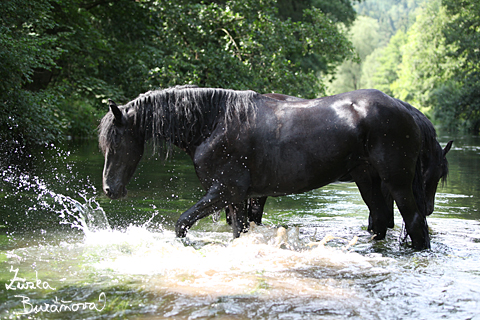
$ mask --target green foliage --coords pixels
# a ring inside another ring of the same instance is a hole
[[[356,67],[357,71],[356,76],[359,80],[359,85],[355,88],[376,88],[386,93],[414,103],[411,98],[407,80],[398,81],[401,73],[406,77],[411,75],[407,70],[411,63],[412,55],[419,53],[416,49],[411,48],[412,44],[408,44],[413,37],[411,29],[418,29],[418,26],[413,27],[416,16],[420,11],[418,6],[425,1],[409,1],[405,0],[397,1],[393,0],[389,1],[369,0],[357,5],[357,9],[360,14],[365,14],[369,16],[377,22],[376,28],[359,28],[364,29],[357,32],[360,36],[359,40],[355,40],[351,38],[354,43],[357,50],[362,50],[361,45],[361,39],[367,37],[364,33],[371,34],[370,37],[374,37],[374,48],[367,51],[367,56],[363,55],[361,61],[360,66]],[[429,46],[429,40],[425,36],[423,45]],[[344,73],[339,72],[339,77]]]
[[[4,148],[8,149],[17,146],[35,144],[43,144],[57,141],[61,131],[61,124],[60,115],[58,107],[58,101],[55,96],[47,92],[34,92],[19,89],[15,90],[8,90],[8,96],[2,95],[2,103],[0,107],[0,121],[2,128],[0,131],[0,138],[2,142],[0,148]]]
[[[476,133],[480,133],[480,50],[480,3],[475,0],[466,0],[458,1],[446,0],[441,3],[446,7],[447,16],[452,17],[443,30],[447,45],[449,45],[454,49],[448,52],[449,57],[455,60],[457,64],[454,70],[454,74],[449,81],[435,91],[435,96],[438,107],[437,113],[438,117],[448,120],[448,124],[451,126],[455,125],[455,122],[467,129]],[[442,117],[450,113],[453,117]]]
[[[356,5],[358,15],[363,15],[368,16],[378,21],[379,25],[379,32],[382,36],[382,45],[384,45],[388,42],[390,38],[400,30],[404,32],[414,23],[416,15],[416,11],[419,6],[427,0],[367,0]]]
[[[28,90],[27,88],[38,76],[35,70],[51,70],[55,64],[54,60],[62,53],[55,48],[57,38],[46,31],[55,26],[48,15],[51,7],[47,0],[41,0],[33,2],[26,0],[5,0],[0,3],[0,54],[0,76],[2,80],[0,84],[0,138],[2,142],[2,147],[9,148],[13,145],[32,143],[46,143],[57,139],[60,124],[57,103],[57,99],[49,92],[40,92],[36,90]]]
[[[327,19],[318,9],[305,10],[305,18],[309,23],[296,23],[289,20],[284,21],[277,17],[273,1],[249,1],[229,1],[225,7],[214,2],[208,5],[198,4],[188,4],[166,1],[162,6],[162,28],[155,40],[156,47],[162,44],[165,48],[161,56],[162,60],[151,72],[150,86],[158,85],[164,87],[184,83],[192,83],[208,87],[226,87],[240,89],[251,89],[261,92],[279,92],[313,98],[323,91],[313,70],[304,70],[292,57],[303,56],[314,53],[319,53],[330,63],[341,61],[350,53],[350,48],[346,40],[334,24]]]
[[[480,45],[480,5],[475,1],[451,1],[429,0],[417,12],[415,23],[406,32],[398,31],[386,47],[373,56],[378,63],[375,67],[375,71],[370,76],[372,86],[382,90],[396,97],[406,101],[426,111],[438,121],[451,129],[462,127],[470,131],[478,132],[480,128],[480,99],[478,93],[480,89],[480,55],[478,49]]]
[[[53,48],[56,41],[56,37],[49,34],[45,31],[51,29],[54,25],[49,16],[50,6],[47,0],[41,0],[33,2],[25,0],[5,0],[0,3],[0,19],[1,23],[0,28],[0,56],[2,63],[0,66],[0,75],[2,78],[0,85],[0,89],[3,94],[8,93],[12,90],[21,89],[24,83],[29,83],[33,82],[33,78],[34,70],[38,68],[50,69],[55,64],[54,60],[60,53]]]
[[[327,15],[332,20],[344,23],[346,26],[350,26],[354,21],[356,17],[356,13],[353,5],[356,3],[361,3],[363,0],[311,0],[311,5],[314,7],[319,9]]]
[[[304,14],[312,8],[317,9],[324,14],[326,18],[337,24],[348,27],[352,25],[356,17],[356,13],[353,6],[356,2],[360,2],[363,0],[277,0],[278,16],[283,20],[291,20],[295,22],[305,22],[309,23],[312,21]],[[321,52],[314,52],[306,55],[298,54],[290,56],[291,59],[295,64],[299,65],[304,72],[314,71],[319,76],[324,76],[333,73],[332,62]]]
[[[379,41],[381,41],[380,35],[378,32],[379,26],[377,21],[371,17],[360,16],[354,23],[349,33],[349,37],[358,55],[359,60],[352,60],[346,61],[339,66],[336,73],[336,76],[329,87],[328,94],[335,94],[359,89],[367,86],[363,82],[365,77],[362,76],[362,66],[366,65],[358,61],[363,61],[378,47]]]
[[[374,58],[378,61],[378,65],[375,70],[371,73],[371,77],[368,80],[374,88],[378,89],[390,95],[394,95],[391,89],[391,84],[398,79],[398,69],[401,64],[402,58],[402,49],[406,41],[406,34],[400,30],[390,39],[390,41],[386,47],[376,49],[373,56],[366,59],[371,64],[370,58]]]
[[[397,79],[397,67],[401,61],[401,47],[403,43],[403,35],[414,20],[418,5],[426,0],[367,0],[355,5],[359,16],[351,27],[349,38],[354,45],[359,61],[346,61],[336,70],[335,79],[328,87],[328,92],[332,94],[364,88],[376,88],[392,95],[390,84]]]
[[[359,3],[363,0],[279,0],[275,2],[279,13],[279,17],[285,20],[290,19],[293,21],[304,21],[304,11],[313,7],[320,10],[323,13],[330,19],[337,22],[340,22],[348,26],[352,24],[357,16],[353,5],[357,2]]]
[[[42,143],[56,141],[63,135],[88,136],[94,131],[96,119],[105,112],[105,100],[111,98],[125,102],[148,90],[188,83],[206,86],[256,90],[260,92],[278,92],[311,98],[323,93],[323,85],[317,76],[319,64],[327,72],[352,53],[351,45],[334,21],[351,19],[350,15],[344,17],[335,12],[326,14],[316,7],[308,6],[302,9],[302,18],[294,23],[291,18],[282,19],[278,13],[275,0],[186,1],[160,0],[115,0],[100,1],[92,0],[5,0],[0,3],[0,57],[2,61],[0,68],[1,135],[4,140],[26,143]],[[350,1],[338,0],[339,7],[351,8]],[[306,60],[320,62],[308,64]]]
[[[480,50],[480,2],[472,0],[466,0],[388,1],[368,0],[356,6],[359,12],[377,19],[379,25],[378,29],[366,27],[359,23],[360,19],[354,24],[350,37],[361,59],[361,72],[358,65],[345,63],[339,69],[336,80],[329,89],[333,93],[360,88],[376,88],[416,106],[447,128],[455,128],[462,127],[478,133],[480,128]],[[363,45],[365,42],[378,43],[378,47],[365,57],[361,52],[368,52]],[[371,41],[360,41],[366,36],[361,33],[369,33]],[[389,39],[387,45],[382,45],[384,34]]]
[[[440,5],[440,1],[430,1],[420,12],[417,17],[416,21],[408,31],[404,44],[401,51],[401,60],[397,72],[398,78],[390,84],[393,95],[416,106],[430,109],[435,106],[431,95],[434,90],[451,78],[453,68],[459,61],[449,58],[448,54],[453,49],[445,44],[445,39],[442,34],[443,26],[449,21],[444,8]]]

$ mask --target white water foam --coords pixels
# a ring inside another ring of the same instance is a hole
[[[298,228],[287,229],[252,225],[249,232],[234,240],[229,232],[211,232],[190,230],[187,240],[177,239],[173,231],[167,230],[152,231],[148,229],[148,223],[142,226],[131,226],[125,230],[117,230],[110,227],[104,211],[97,201],[83,193],[79,194],[80,200],[54,192],[40,178],[25,176],[20,177],[24,185],[34,189],[38,196],[36,205],[61,217],[61,223],[83,231],[85,236],[81,245],[86,263],[100,272],[131,276],[143,282],[146,290],[165,290],[190,296],[214,297],[237,295],[254,295],[258,297],[280,298],[301,296],[327,299],[359,298],[354,288],[349,284],[352,278],[388,273],[390,264],[381,256],[366,257],[348,249],[355,244],[353,239],[344,239],[345,247],[341,248],[324,245],[334,237],[325,237],[321,242],[300,237]]]
[[[187,242],[195,245],[185,245],[185,241],[177,239],[172,231],[152,232],[143,227],[131,227],[124,231],[110,230],[97,231],[86,235],[85,244],[91,250],[96,250],[101,259],[93,263],[94,267],[100,270],[112,270],[116,273],[141,276],[145,280],[147,287],[166,289],[170,291],[184,294],[217,297],[215,296],[246,294],[276,295],[293,294],[348,296],[355,295],[350,289],[345,291],[339,283],[350,277],[370,275],[390,272],[382,265],[387,259],[380,255],[369,257],[363,256],[348,249],[356,241],[345,241],[345,248],[335,248],[324,245],[334,237],[326,237],[321,242],[311,242],[307,239],[300,239],[298,229],[271,228],[262,226],[252,226],[251,231],[232,241],[230,233],[201,232],[190,231]]]

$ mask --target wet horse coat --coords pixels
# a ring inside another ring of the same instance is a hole
[[[448,170],[447,163],[445,157],[452,145],[453,141],[449,141],[445,149],[441,149],[436,139],[436,133],[432,124],[425,115],[415,108],[400,100],[396,100],[408,110],[419,127],[422,135],[422,145],[420,153],[421,160],[420,165],[422,177],[425,184],[426,194],[425,203],[420,205],[425,207],[421,212],[425,211],[428,216],[434,211],[434,203],[433,201],[437,184],[434,182],[441,177],[445,181]],[[387,188],[382,184],[382,193],[388,210],[380,214],[389,217],[386,225],[373,228],[376,221],[375,216],[375,212],[371,212],[369,216],[369,221],[368,230],[394,228],[394,202]],[[263,210],[267,199],[266,197],[249,199],[247,206],[249,221],[255,222],[258,225],[262,223]],[[305,99],[274,93],[263,95],[271,98],[286,101],[304,101]],[[230,221],[230,213],[232,208],[226,207],[227,222]],[[353,182],[352,177],[346,176],[340,181],[345,182]],[[441,170],[432,170],[432,168],[438,168]],[[436,178],[430,175],[438,175]],[[376,237],[378,240],[379,236],[377,233]],[[427,187],[427,182],[430,182]]]
[[[176,236],[183,237],[195,222],[217,210],[230,205],[234,208],[232,219],[234,237],[248,228],[246,205],[248,199],[305,192],[346,178],[354,180],[373,217],[373,230],[379,239],[385,236],[389,208],[381,192],[381,185],[385,186],[397,204],[415,248],[421,249],[430,247],[426,217],[425,203],[433,202],[426,190],[431,184],[435,187],[448,170],[444,152],[436,150],[429,151],[439,165],[431,170],[437,172],[426,182],[420,169],[424,157],[420,157],[423,136],[421,130],[404,104],[376,90],[361,90],[334,96],[311,100],[292,101],[273,99],[250,91],[244,92],[219,89],[187,88],[174,88],[145,94],[120,108],[111,102],[111,111],[102,121],[100,128],[100,144],[105,154],[105,164],[103,181],[105,194],[114,199],[126,194],[126,187],[143,153],[143,145],[148,139],[164,140],[183,149],[192,159],[198,178],[207,192],[195,205],[183,213],[176,224]]]

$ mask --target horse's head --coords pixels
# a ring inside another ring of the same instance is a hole
[[[135,127],[133,110],[126,107],[119,107],[111,100],[109,100],[110,112],[105,115],[101,122],[99,129],[99,144],[104,154],[105,160],[103,175],[103,189],[108,198],[115,199],[126,196],[127,191],[126,186],[130,180],[144,152],[144,139]]]
[[[429,160],[423,163],[423,172],[424,184],[426,199],[426,214],[429,215],[433,212],[434,208],[434,202],[438,184],[441,179],[445,180],[448,174],[448,162],[446,158],[446,154],[448,153],[451,148],[453,141],[449,141],[443,150],[437,142],[435,145],[435,150],[431,150],[432,154],[429,155]]]

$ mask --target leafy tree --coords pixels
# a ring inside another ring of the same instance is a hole
[[[328,87],[328,93],[336,93],[365,88],[377,88],[391,95],[390,83],[398,78],[396,69],[401,61],[401,46],[403,42],[403,36],[410,25],[414,22],[417,8],[424,0],[366,0],[355,5],[359,17],[350,28],[349,37],[354,46],[360,60],[346,61],[335,71],[335,78]],[[397,38],[392,37],[399,32]]]
[[[32,2],[27,0],[5,0],[0,3],[0,58],[1,62],[0,67],[0,121],[1,128],[0,135],[3,148],[11,148],[13,144],[21,145],[28,142],[37,143],[43,143],[53,141],[60,131],[60,121],[55,97],[48,92],[39,92],[36,88],[28,89],[31,84],[42,75],[35,71],[40,70],[51,70],[55,64],[54,60],[62,53],[55,49],[57,38],[45,31],[50,29],[55,25],[50,16],[51,6],[47,0],[41,0]]]
[[[277,0],[278,16],[283,20],[291,20],[295,22],[311,22],[308,17],[303,14],[313,8],[320,10],[327,18],[337,24],[340,24],[347,28],[351,26],[357,16],[354,8],[354,4],[363,0]],[[324,76],[334,72],[331,62],[325,55],[319,52],[314,52],[307,54],[295,54],[290,57],[291,61],[300,66],[304,72],[309,72],[312,70],[316,72],[317,76]]]
[[[378,31],[379,27],[378,22],[374,19],[369,17],[361,16],[360,15],[354,23],[349,33],[349,37],[358,55],[358,60],[351,60],[343,62],[337,69],[335,77],[329,87],[328,94],[335,94],[355,90],[366,87],[362,73],[362,69],[363,63],[370,54],[377,48],[381,38]]]
[[[416,22],[412,26],[407,32],[405,44],[402,48],[402,56],[397,73],[399,78],[392,82],[390,86],[393,93],[396,97],[411,103],[426,110],[435,107],[436,102],[432,98],[432,93],[442,84],[449,80],[452,76],[452,70],[459,61],[448,56],[452,49],[452,47],[446,44],[442,31],[449,18],[447,17],[445,8],[441,6],[441,0],[435,0],[427,3],[417,16]]]
[[[379,23],[378,33],[381,39],[384,34],[394,34],[388,41],[386,46],[381,46],[382,40],[377,43],[381,45],[362,61],[361,77],[358,76],[358,65],[344,63],[340,68],[337,77],[338,81],[348,79],[349,87],[344,86],[341,91],[362,87],[367,88],[376,88],[419,107],[436,121],[450,128],[462,127],[477,133],[480,131],[480,50],[480,2],[472,0],[464,0],[460,1],[448,0],[409,1],[405,0],[368,0],[356,6],[359,12],[376,18]],[[357,48],[357,52],[362,52],[352,35],[352,41]],[[352,85],[353,74],[360,86]]]
[[[161,63],[152,71],[151,85],[169,86],[180,83],[194,83],[203,86],[214,86],[244,89],[252,89],[262,92],[279,92],[306,97],[315,97],[323,90],[313,70],[303,70],[299,64],[290,59],[294,56],[303,56],[313,53],[319,53],[330,63],[341,62],[351,51],[346,39],[338,30],[335,24],[331,22],[317,9],[305,10],[305,18],[310,23],[302,23],[279,19],[272,1],[245,0],[236,2],[229,2],[228,7],[212,3],[207,6],[199,4],[182,4],[167,1],[162,6],[164,21],[156,43],[165,47]]]
[[[372,88],[375,88],[384,92],[389,95],[393,95],[390,85],[398,79],[398,71],[402,61],[403,50],[402,49],[406,42],[406,34],[400,30],[390,39],[390,41],[386,47],[376,49],[371,56],[367,57],[367,62],[365,68],[372,64],[372,59],[376,59],[378,63],[370,73],[370,78],[365,80],[365,82],[370,84]]]
[[[405,31],[414,23],[417,9],[421,4],[429,0],[367,0],[360,3],[355,6],[358,14],[368,16],[378,21],[379,25],[379,32],[382,36],[382,46],[387,44],[389,40],[399,30]]]
[[[278,16],[284,20],[290,19],[293,21],[304,21],[304,11],[313,7],[318,9],[330,19],[344,24],[349,27],[354,21],[356,17],[356,12],[354,8],[354,3],[359,3],[363,0],[278,0],[276,5],[278,9]]]
[[[479,69],[480,23],[480,6],[476,1],[460,3],[436,0],[429,0],[419,11],[415,22],[406,33],[397,33],[392,39],[387,47],[377,59],[379,65],[372,78],[375,86],[426,111],[438,121],[450,128],[455,128],[459,125],[471,131],[478,132],[480,128],[480,99],[478,93],[480,89]],[[402,40],[395,44],[397,38]],[[381,78],[387,80],[382,83]]]
[[[279,17],[275,0],[231,0],[227,1],[147,0],[41,0],[32,2],[25,0],[6,0],[0,3],[1,16],[0,51],[2,84],[0,117],[2,138],[9,141],[18,140],[40,143],[57,140],[62,134],[85,135],[94,131],[97,114],[108,97],[124,102],[147,90],[179,84],[192,83],[204,86],[252,89],[262,92],[276,91],[306,97],[314,97],[323,92],[323,86],[314,69],[303,66],[300,57],[316,55],[327,68],[331,68],[350,54],[353,48],[334,22],[318,8],[304,8],[302,20],[297,22]]]
[[[451,126],[455,124],[452,119],[461,123],[465,128],[479,134],[480,128],[480,39],[480,3],[475,0],[463,0],[459,1],[445,0],[442,2],[446,9],[447,14],[451,19],[445,26],[443,30],[446,40],[446,45],[451,45],[454,49],[449,52],[449,56],[458,63],[450,80],[437,90],[434,95],[437,103],[437,116],[448,122]]]

